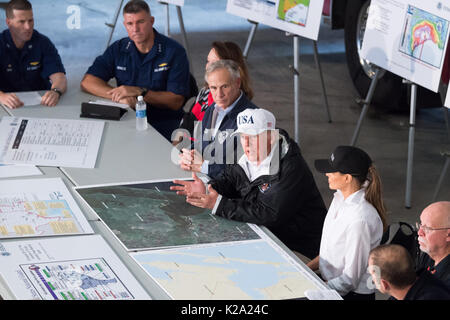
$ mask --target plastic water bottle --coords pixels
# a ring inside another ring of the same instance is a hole
[[[136,110],[135,108],[136,114],[136,130],[140,131],[145,130],[148,128],[147,118],[146,111],[146,104],[144,100],[143,101],[143,96],[138,96],[138,100],[136,104]]]

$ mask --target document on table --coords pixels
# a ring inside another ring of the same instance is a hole
[[[305,296],[310,300],[343,300],[343,298],[334,290],[306,290],[305,292]]]
[[[94,232],[84,215],[61,178],[42,178],[38,179],[0,180],[0,239],[5,238],[15,238],[48,236],[57,236],[81,234]]]
[[[93,104],[104,105],[108,106],[112,106],[119,107],[123,109],[128,109],[130,108],[128,104],[118,103],[110,101],[100,100],[92,100],[94,101],[90,101],[87,103]]]
[[[28,165],[14,165],[0,164],[0,178],[20,177],[23,176],[42,175],[42,173],[36,166]]]
[[[0,284],[4,284],[8,293],[7,299],[30,300],[145,300],[152,299],[115,253],[100,235],[83,235],[66,237],[31,239],[0,242]]]
[[[42,98],[37,91],[30,91],[28,92],[17,92],[15,93],[18,98],[24,103],[24,106],[31,106],[40,105],[41,103]]]
[[[0,163],[7,164],[21,164],[66,167],[94,168],[102,136],[104,125],[103,121],[74,120],[60,119],[49,119],[14,117],[3,117],[0,123]]]

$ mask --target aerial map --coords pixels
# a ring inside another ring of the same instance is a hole
[[[141,250],[151,248],[243,240],[256,239],[260,238],[256,232],[246,223],[236,222],[212,215],[210,210],[200,209],[185,202],[185,197],[177,195],[168,188],[174,184],[170,181],[139,184],[78,188],[76,190],[86,202],[97,214],[128,250]]]
[[[278,19],[293,23],[302,26],[306,26],[308,14],[308,10],[310,5],[310,0],[279,0],[278,8],[277,11],[277,15]]]
[[[278,247],[263,240],[249,241],[211,245],[203,245],[171,249],[146,251],[130,254],[142,267],[167,293],[173,299],[203,299],[207,300],[218,299],[287,299],[304,297],[305,290],[318,290],[321,285],[291,259]]]
[[[409,5],[407,11],[404,27],[401,38],[399,51],[437,68],[440,68],[443,58],[448,29],[448,21],[444,19],[413,6]]]
[[[66,261],[59,261],[39,264],[23,265],[20,266],[25,275],[43,300],[122,300],[135,299],[124,285],[117,277],[108,265],[105,260],[101,258],[93,259]]]

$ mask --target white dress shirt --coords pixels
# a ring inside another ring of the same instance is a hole
[[[361,189],[344,199],[343,195],[339,190],[334,194],[334,198],[331,204],[324,222],[319,255],[319,267],[322,277],[327,280],[329,286],[339,292],[342,296],[352,291],[361,294],[370,294],[374,292],[374,288],[371,284],[371,277],[367,270],[368,264],[368,258],[370,250],[378,246],[382,237],[383,231],[383,227],[381,219],[377,211],[365,198],[365,189]]]
[[[278,141],[272,148],[269,154],[259,165],[254,162],[249,161],[249,160],[245,153],[239,160],[238,163],[242,168],[251,182],[255,181],[259,177],[265,175],[271,175],[271,162],[275,152],[278,152]],[[212,211],[212,214],[215,214],[222,198],[223,197],[219,194]]]

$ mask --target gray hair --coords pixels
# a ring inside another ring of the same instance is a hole
[[[233,81],[241,77],[239,65],[234,61],[233,60],[223,59],[224,60],[219,60],[212,63],[207,67],[205,75],[205,81],[208,82],[208,79],[209,75],[217,70],[222,69],[226,69],[229,73]]]

